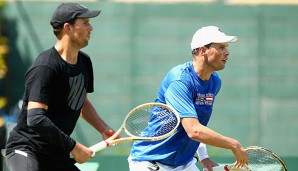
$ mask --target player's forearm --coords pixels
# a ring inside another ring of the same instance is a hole
[[[224,136],[201,124],[200,123],[196,118],[183,118],[181,121],[184,128],[190,138],[197,141],[213,146],[229,149],[233,150],[233,149],[241,147],[241,144],[236,140],[232,138]]]
[[[232,138],[224,136],[216,132],[209,128],[202,125],[201,125],[194,129],[194,130],[190,138],[191,138],[197,141],[202,142],[209,145],[233,150],[237,148],[241,147],[241,144],[236,140]]]
[[[46,110],[47,109],[38,108],[28,109],[27,120],[27,126],[33,130],[44,139],[45,139],[49,142],[66,150],[70,151],[74,148],[75,144],[75,141],[57,127],[49,118],[45,116]]]
[[[102,119],[97,113],[94,107],[90,102],[88,99],[86,99],[83,107],[81,113],[81,117],[85,120],[91,125],[98,131],[101,133],[102,133],[110,127],[102,120]]]

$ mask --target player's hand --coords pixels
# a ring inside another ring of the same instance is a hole
[[[218,164],[214,162],[209,158],[206,158],[200,161],[202,168],[205,168],[209,170],[207,171],[212,171],[212,167],[218,166]]]
[[[232,149],[232,151],[236,159],[236,163],[235,161],[234,167],[239,168],[243,167],[244,165],[248,164],[248,155],[245,148],[244,149],[240,143],[239,144],[239,145],[235,147],[237,148]]]
[[[103,132],[102,133],[102,138],[105,140],[109,138],[110,137],[115,134],[115,132],[112,128],[108,128]],[[119,134],[116,138],[117,139],[121,137]]]
[[[83,163],[90,159],[93,153],[93,151],[81,144],[77,142],[76,143],[76,144],[74,148],[71,152],[72,155],[77,163]]]

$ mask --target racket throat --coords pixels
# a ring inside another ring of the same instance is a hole
[[[110,143],[107,141],[103,141],[106,143],[106,147],[110,147]]]

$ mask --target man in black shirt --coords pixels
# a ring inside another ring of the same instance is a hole
[[[10,171],[75,171],[80,170],[73,164],[86,162],[92,155],[93,151],[73,139],[69,136],[73,131],[77,121],[80,116],[102,134],[103,139],[110,137],[114,132],[99,116],[93,106],[88,99],[87,93],[94,92],[92,63],[88,55],[79,50],[87,45],[93,28],[88,19],[98,16],[101,11],[90,11],[85,7],[81,5],[73,3],[62,3],[55,11],[50,22],[57,38],[56,44],[51,48],[41,53],[25,74],[25,89],[22,109],[16,126],[11,132],[6,146],[7,164]],[[73,158],[69,157],[71,152]]]

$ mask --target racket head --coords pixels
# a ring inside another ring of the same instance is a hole
[[[123,127],[127,135],[131,137],[135,140],[150,141],[155,141],[163,139],[168,137],[174,133],[177,129],[180,123],[180,119],[179,115],[177,111],[171,107],[165,104],[161,103],[157,103],[146,103],[138,106],[129,112],[124,121]]]
[[[287,171],[287,168],[285,163],[278,155],[271,151],[263,147],[255,146],[249,146],[248,148],[247,146],[247,151],[249,159],[248,167],[250,170],[257,171]]]

